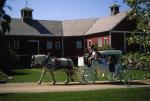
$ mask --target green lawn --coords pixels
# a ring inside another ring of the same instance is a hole
[[[150,92],[150,88],[128,88],[126,89],[111,89],[95,91],[90,91],[72,92],[63,92],[43,93],[18,93],[4,94],[0,94],[0,101],[149,101],[150,99],[150,95],[149,97]]]
[[[36,83],[39,79],[42,71],[42,69],[18,69],[14,70],[7,75],[14,77],[13,78],[12,80],[9,80],[9,82],[32,82]],[[65,81],[67,76],[66,75],[64,71],[62,70],[57,70],[59,71],[55,71],[54,74],[55,78],[57,82],[63,82]],[[134,70],[135,71],[130,72],[134,74],[134,79],[144,79],[143,75],[144,73],[144,71],[140,71]],[[51,75],[47,72],[45,76],[43,78],[43,82],[51,82],[52,80],[52,79]],[[97,76],[97,80],[106,80],[105,78],[101,76]]]
[[[11,76],[13,76],[13,79],[11,80],[8,81],[10,82],[23,82],[21,83],[26,82],[34,82],[34,83],[38,82],[39,79],[42,72],[42,69],[16,69],[18,70],[14,70],[8,74]],[[65,81],[66,77],[66,76],[65,72],[64,72],[60,70],[59,70],[55,72],[54,73],[56,80],[56,81],[61,82]],[[52,79],[51,75],[47,72],[44,76],[43,78],[43,82],[51,82],[52,80]]]

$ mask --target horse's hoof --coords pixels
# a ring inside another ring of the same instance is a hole
[[[64,83],[66,84],[70,83],[68,82],[68,81]]]
[[[74,82],[74,79],[71,79],[72,82]]]
[[[41,84],[41,82],[36,83],[39,84]]]
[[[51,83],[54,85],[57,83],[55,82]]]

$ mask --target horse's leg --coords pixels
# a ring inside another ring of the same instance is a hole
[[[46,72],[43,68],[43,70],[41,76],[38,82],[38,84],[41,84],[42,80],[43,77]]]
[[[49,71],[51,75],[53,80],[53,84],[57,83],[56,82],[55,78],[54,77],[53,70],[51,68]]]
[[[66,84],[70,83],[69,82],[69,71],[65,69],[65,71],[67,75],[67,79],[65,83]]]
[[[73,69],[69,69],[68,71],[69,71],[70,78],[73,83],[74,81],[73,77],[74,73]]]

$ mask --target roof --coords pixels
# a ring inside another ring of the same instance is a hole
[[[62,28],[61,23],[63,22],[59,21],[55,21],[41,20],[32,20],[29,22],[24,22],[20,19],[17,19],[13,18],[10,24],[11,29],[10,33],[6,33],[6,35],[13,35],[28,36],[62,36]]]
[[[126,18],[127,14],[128,13],[123,12],[125,13],[119,13],[115,15],[101,18],[97,20],[93,26],[84,34],[87,35],[88,35],[96,33],[104,32],[113,30],[120,22]]]
[[[122,53],[122,51],[120,50],[106,50],[104,51],[98,51],[103,55],[121,55]]]
[[[28,11],[32,11],[34,10],[28,7],[24,7],[26,8],[21,9],[21,11],[25,10]]]
[[[89,28],[99,19],[94,18],[96,19],[92,18],[94,19],[88,19],[74,20],[67,20],[62,22],[63,34],[65,36],[81,36],[85,34],[88,29],[89,31]]]
[[[89,35],[97,33],[105,32],[106,31],[110,31],[114,29],[122,20],[126,18],[127,14],[128,13],[118,13],[118,14],[111,16],[100,18],[86,19],[72,20],[60,21],[42,20],[35,20],[30,19],[30,21],[26,22],[22,21],[22,19],[12,18],[12,20],[10,24],[11,29],[10,33],[6,33],[6,35],[11,35],[28,36],[78,36]]]
[[[116,4],[112,4],[114,5],[110,6],[110,8],[116,7],[120,7],[120,5]]]

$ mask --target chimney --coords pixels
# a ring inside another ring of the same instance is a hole
[[[120,13],[119,10],[120,5],[114,3],[110,8],[111,12],[110,15],[112,16],[117,14]]]
[[[34,10],[30,9],[32,8],[26,7],[22,9],[21,10],[21,15],[22,21],[27,21],[30,20],[28,21],[32,20],[32,11]]]

